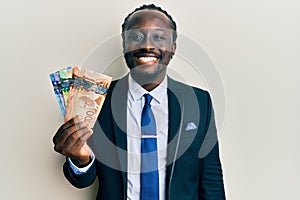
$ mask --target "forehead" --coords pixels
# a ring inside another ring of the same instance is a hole
[[[170,23],[171,25],[171,23],[168,17],[164,14],[159,11],[155,10],[151,10],[145,9],[146,10],[141,10],[136,12],[132,15],[129,17],[128,22],[126,29],[139,28],[160,28],[171,29]]]

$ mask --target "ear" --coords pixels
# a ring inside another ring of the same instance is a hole
[[[122,39],[123,54],[125,51],[125,39],[124,32],[121,33]]]
[[[177,46],[175,41],[172,46],[172,50],[171,53],[173,57],[175,54],[176,48]]]

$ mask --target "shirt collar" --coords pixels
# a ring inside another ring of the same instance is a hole
[[[129,91],[130,95],[134,101],[142,100],[142,96],[147,93],[148,93],[159,103],[161,103],[163,99],[167,94],[167,80],[166,75],[163,80],[156,88],[149,92],[142,87],[132,78],[131,74],[130,73],[128,77]]]

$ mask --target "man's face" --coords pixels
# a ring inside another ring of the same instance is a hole
[[[129,18],[126,30],[123,34],[123,44],[125,60],[131,72],[132,77],[138,82],[143,84],[158,83],[165,75],[167,66],[177,46],[173,40],[173,30],[170,26],[170,20],[161,12],[153,10],[142,10],[135,13]]]

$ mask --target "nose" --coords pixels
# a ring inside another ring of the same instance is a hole
[[[144,49],[149,49],[147,50],[151,49],[155,49],[155,44],[152,39],[150,34],[147,34],[142,41],[140,45],[140,47]]]

